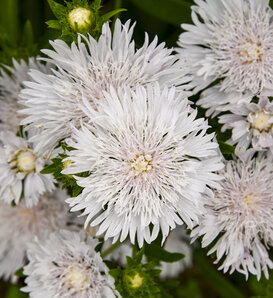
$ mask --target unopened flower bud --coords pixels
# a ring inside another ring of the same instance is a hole
[[[69,23],[72,29],[75,31],[79,30],[80,31],[85,30],[89,28],[91,24],[90,16],[91,14],[91,10],[81,7],[79,7],[74,9],[69,13],[68,18]]]

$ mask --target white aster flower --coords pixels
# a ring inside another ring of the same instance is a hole
[[[98,106],[98,112],[94,111],[86,100],[86,107],[82,107],[93,121],[91,126],[84,125],[80,130],[75,129],[69,145],[76,149],[69,152],[68,160],[72,161],[69,167],[63,170],[63,174],[74,174],[89,171],[88,177],[81,177],[75,176],[77,183],[85,189],[78,197],[69,199],[70,206],[74,206],[71,211],[85,209],[83,214],[88,216],[86,220],[86,227],[90,221],[92,226],[99,225],[98,236],[106,231],[105,238],[114,237],[115,242],[120,236],[120,242],[126,239],[128,233],[133,244],[137,233],[138,244],[142,247],[144,239],[149,243],[155,239],[161,228],[164,241],[170,230],[185,222],[191,229],[199,214],[199,206],[202,202],[202,193],[208,191],[207,186],[217,186],[218,175],[212,173],[222,167],[216,149],[218,145],[211,141],[214,134],[205,134],[208,126],[204,119],[195,119],[197,112],[190,107],[187,100],[182,95],[175,92],[175,88],[161,90],[157,84],[147,86],[147,90],[140,86],[136,87],[136,93],[129,88],[120,90],[119,96],[113,88],[109,94],[105,93],[105,97]],[[154,226],[151,234],[150,230],[150,224]]]
[[[172,253],[181,253],[185,256],[181,261],[171,263],[163,262],[160,263],[161,265],[159,269],[161,269],[160,277],[165,278],[176,278],[179,273],[192,266],[192,260],[193,254],[192,249],[189,242],[190,237],[186,233],[185,227],[178,227],[172,231],[168,237],[164,246],[165,250]]]
[[[226,178],[221,182],[222,190],[215,190],[215,197],[209,199],[202,219],[199,226],[193,230],[191,236],[196,239],[199,236],[204,235],[201,246],[205,247],[214,242],[214,245],[208,254],[216,253],[216,264],[222,259],[222,264],[219,269],[233,273],[235,270],[246,275],[247,279],[249,273],[256,275],[260,280],[262,270],[268,279],[268,268],[273,269],[273,263],[270,259],[267,251],[273,242],[273,186],[272,182],[273,176],[272,156],[265,156],[260,154],[257,158],[249,158],[227,161],[225,169],[219,173]]]
[[[134,41],[131,41],[134,26],[130,27],[130,20],[124,25],[117,19],[115,26],[113,37],[108,23],[103,24],[102,33],[98,41],[89,36],[88,38],[79,35],[78,46],[73,42],[70,48],[64,41],[58,40],[50,43],[55,50],[42,50],[52,59],[45,59],[58,67],[58,71],[54,71],[54,75],[47,75],[39,71],[34,70],[29,73],[34,82],[26,83],[27,88],[22,91],[22,103],[27,108],[22,111],[28,117],[21,123],[24,125],[30,123],[35,127],[42,128],[41,134],[35,136],[35,140],[39,140],[41,148],[50,149],[56,145],[60,140],[71,135],[71,122],[74,126],[79,127],[80,120],[85,117],[79,106],[84,98],[88,99],[94,107],[104,91],[109,91],[111,85],[115,88],[128,86],[134,89],[137,84],[144,85],[150,82],[158,81],[162,85],[181,85],[181,90],[185,89],[182,85],[190,79],[185,76],[182,67],[174,62],[178,59],[171,54],[172,50],[165,48],[163,44],[157,45],[157,37],[149,44],[148,35],[145,36],[145,41],[142,47],[136,51]]]
[[[235,108],[231,109],[231,114],[223,115],[219,117],[219,122],[223,124],[222,130],[224,131],[227,129],[232,129],[232,137],[228,142],[233,145],[237,143],[239,147],[243,149],[247,149],[251,143],[256,150],[265,149],[269,149],[273,151],[273,104],[268,98],[264,96],[260,96],[258,104],[254,103],[244,104]]]
[[[53,176],[50,174],[44,175],[40,173],[49,157],[38,152],[37,153],[35,144],[21,137],[17,137],[13,132],[3,131],[0,134],[0,140],[1,144],[0,151],[0,200],[4,201],[8,203],[15,202],[17,205],[23,193],[27,207],[31,207],[37,204],[40,196],[42,194],[46,191],[51,191],[55,188]]]
[[[196,6],[192,6],[192,17],[194,25],[185,24],[181,26],[187,31],[181,34],[178,43],[181,48],[178,51],[182,57],[187,59],[190,72],[193,76],[193,83],[196,87],[195,92],[203,89],[219,78],[220,80],[216,87],[227,93],[235,92],[256,94],[266,87],[272,87],[273,79],[273,36],[272,13],[268,0],[195,0]],[[218,104],[222,104],[222,95],[218,100]]]
[[[99,242],[89,236],[85,237],[83,233],[78,233],[62,230],[61,231],[52,233],[47,240],[41,241],[37,240],[30,244],[27,252],[29,261],[28,265],[24,267],[24,274],[28,276],[25,280],[27,286],[21,290],[30,293],[31,298],[57,297],[68,298],[72,297],[79,298],[97,298],[101,297],[108,298],[120,296],[114,286],[114,279],[108,273],[108,269],[101,258],[99,253],[95,252],[95,247]]]
[[[69,217],[70,217],[65,199],[67,196],[65,191],[59,191],[52,194],[46,194],[40,197],[39,202],[35,207],[31,208],[27,207],[23,198],[17,206],[10,206],[0,201],[0,277],[14,281],[18,278],[13,274],[19,269],[26,264],[26,251],[27,245],[36,237],[41,238],[45,237],[50,232],[61,228],[65,228],[70,221]]]
[[[30,69],[34,69],[39,70],[44,73],[49,73],[50,69],[48,64],[44,65],[36,60],[35,58],[30,58],[27,64],[24,60],[17,61],[13,58],[13,67],[11,67],[4,65],[0,72],[0,130],[3,131],[9,130],[15,133],[18,131],[20,125],[20,121],[24,118],[23,115],[18,114],[17,111],[23,108],[19,101],[19,94],[23,87],[23,82],[32,79],[28,74]]]

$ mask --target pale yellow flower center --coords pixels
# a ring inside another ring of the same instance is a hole
[[[269,122],[269,120],[272,116],[273,115],[267,112],[262,110],[263,111],[260,111],[252,113],[253,120],[251,124],[253,128],[254,128],[260,131],[266,131],[270,129],[272,125],[273,124]]]
[[[142,286],[143,282],[143,278],[137,273],[133,278],[130,278],[131,286],[133,288],[137,288],[141,286]]]
[[[29,173],[34,171],[35,169],[36,156],[30,150],[26,149],[21,151],[17,154],[16,161],[17,167],[21,173],[22,172]]]
[[[91,24],[90,16],[91,12],[90,10],[82,7],[79,7],[74,9],[69,13],[68,18],[69,23],[72,29],[76,31],[78,28],[79,30],[88,29]]]
[[[152,162],[152,156],[148,154],[149,155],[140,155],[135,158],[131,163],[131,167],[135,173],[135,175],[140,175],[138,174],[146,173],[152,169],[151,160]]]
[[[255,42],[251,40],[247,40],[246,42],[239,46],[239,50],[238,52],[240,59],[244,65],[245,64],[260,62],[262,61],[262,56],[261,43],[259,42]]]
[[[253,193],[251,192],[246,195],[244,197],[245,202],[248,207],[250,207],[254,205],[255,205],[255,203],[260,199]]]
[[[75,267],[71,267],[70,271],[66,274],[67,282],[68,280],[69,285],[76,289],[80,289],[84,288],[84,286],[88,281],[88,275],[82,269]]]

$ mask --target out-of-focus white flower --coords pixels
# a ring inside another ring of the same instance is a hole
[[[89,236],[85,236],[84,233],[77,233],[65,230],[51,233],[48,239],[41,241],[37,240],[29,245],[27,252],[29,263],[24,269],[24,273],[27,277],[25,280],[27,286],[22,289],[24,292],[28,292],[31,298],[58,297],[72,297],[78,298],[101,297],[108,298],[120,296],[114,286],[114,279],[108,273],[108,269],[101,258],[99,253],[94,252],[98,241]]]
[[[273,79],[273,36],[272,13],[268,0],[195,0],[196,5],[192,7],[192,18],[195,25],[183,24],[182,27],[187,31],[180,35],[178,52],[181,57],[186,59],[189,66],[189,73],[193,75],[193,79],[192,84],[196,86],[195,93],[205,88],[217,80],[221,80],[214,87],[210,87],[208,92],[205,97],[198,102],[204,107],[209,105],[211,109],[218,110],[224,108],[227,97],[231,96],[238,100],[242,97],[256,94],[266,87],[272,87]],[[216,100],[212,99],[220,94]]]
[[[232,114],[223,115],[219,117],[219,122],[223,124],[222,130],[224,131],[227,129],[232,129],[232,136],[228,143],[234,144],[238,144],[238,146],[246,150],[251,143],[253,147],[258,150],[263,149],[269,149],[273,151],[273,103],[271,103],[267,97],[261,96],[258,103],[243,104],[235,108],[230,109]]]
[[[0,72],[0,131],[6,131],[8,130],[17,133],[20,125],[20,121],[25,117],[16,112],[24,107],[19,103],[19,94],[23,87],[23,82],[32,79],[28,74],[30,69],[35,69],[40,71],[44,73],[49,73],[50,69],[49,64],[44,65],[38,61],[34,58],[30,58],[27,64],[24,60],[17,61],[13,58],[13,67],[11,67],[4,65]]]
[[[17,205],[23,193],[26,204],[27,207],[31,207],[37,204],[40,196],[47,191],[51,191],[55,188],[53,176],[51,174],[44,175],[40,173],[46,163],[48,156],[36,151],[36,147],[34,143],[29,142],[25,139],[21,137],[17,137],[13,132],[7,131],[2,131],[0,134],[0,141],[2,145],[0,148],[0,200],[4,201],[8,203],[15,202]]]
[[[117,19],[115,26],[113,37],[108,23],[103,24],[102,33],[98,41],[89,36],[88,38],[79,35],[78,44],[72,43],[70,48],[64,41],[56,40],[50,43],[55,50],[42,50],[52,59],[44,59],[59,67],[52,76],[36,70],[31,71],[30,76],[34,82],[26,83],[27,88],[22,91],[21,95],[22,99],[21,103],[27,108],[21,112],[28,116],[20,123],[25,124],[33,123],[30,127],[42,128],[41,133],[35,136],[32,140],[38,140],[40,148],[51,149],[62,139],[71,136],[71,124],[78,128],[81,120],[86,117],[79,107],[84,98],[95,108],[104,91],[109,91],[111,86],[116,89],[127,85],[133,89],[138,85],[145,85],[150,82],[158,82],[162,85],[172,86],[173,85],[180,86],[181,91],[185,89],[184,84],[189,81],[181,65],[176,63],[177,58],[171,54],[173,50],[165,48],[163,44],[157,45],[157,37],[150,44],[147,33],[143,46],[136,50],[132,35],[134,26],[130,26],[130,20],[123,25]]]
[[[246,153],[246,158],[227,161],[225,169],[219,173],[226,178],[221,181],[222,190],[215,190],[215,197],[209,198],[205,211],[198,227],[193,230],[191,236],[195,239],[199,236],[203,236],[202,242],[202,246],[205,247],[213,243],[215,244],[209,252],[209,254],[216,252],[216,264],[222,259],[222,264],[219,269],[233,273],[235,270],[243,274],[248,278],[249,273],[256,275],[260,280],[262,270],[268,279],[268,268],[273,269],[273,262],[271,261],[267,250],[273,242],[273,164],[272,155],[262,155],[260,152],[257,158],[251,158],[253,152],[250,154]]]
[[[17,206],[11,206],[0,201],[0,277],[14,281],[18,278],[13,274],[19,269],[26,264],[26,246],[36,237],[41,238],[46,237],[49,232],[59,229],[66,228],[67,224],[71,222],[70,216],[65,199],[67,196],[65,191],[60,191],[50,194],[47,193],[39,198],[39,202],[34,208],[28,208],[23,198]]]
[[[83,215],[88,215],[86,221],[86,227],[90,221],[91,226],[99,226],[98,235],[106,232],[105,238],[114,237],[115,242],[120,236],[120,241],[126,240],[128,233],[133,244],[137,235],[138,244],[142,247],[144,239],[148,243],[155,240],[161,228],[164,241],[170,230],[185,222],[190,229],[198,218],[203,199],[202,194],[209,191],[208,186],[218,187],[217,181],[221,178],[213,172],[223,167],[217,152],[218,144],[211,141],[214,134],[205,134],[208,126],[204,119],[195,119],[198,112],[190,107],[187,100],[182,95],[175,92],[175,88],[161,90],[158,84],[153,84],[146,87],[137,86],[135,92],[129,88],[120,90],[119,95],[111,88],[111,93],[107,93],[95,112],[86,101],[83,107],[92,121],[92,126],[83,125],[80,130],[74,129],[72,139],[68,144],[77,150],[70,151],[67,159],[73,162],[61,172],[65,174],[74,174],[89,171],[88,177],[75,176],[78,185],[84,188],[83,192],[78,196],[68,200],[73,211],[85,209]],[[153,231],[149,230],[153,224]]]

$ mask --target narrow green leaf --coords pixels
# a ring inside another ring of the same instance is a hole
[[[51,164],[49,165],[44,167],[40,172],[42,174],[49,174],[53,173],[56,167],[56,166],[55,164]]]
[[[24,46],[29,47],[33,45],[34,44],[33,31],[31,23],[29,20],[27,20],[24,27],[23,32],[22,41]]]
[[[226,143],[222,141],[218,141],[219,146],[222,153],[223,154],[232,154],[234,153],[235,147]]]
[[[120,13],[121,12],[126,11],[128,10],[124,9],[120,8],[121,9],[116,9],[105,14],[101,17],[102,24],[103,23],[107,21],[113,16]]]

